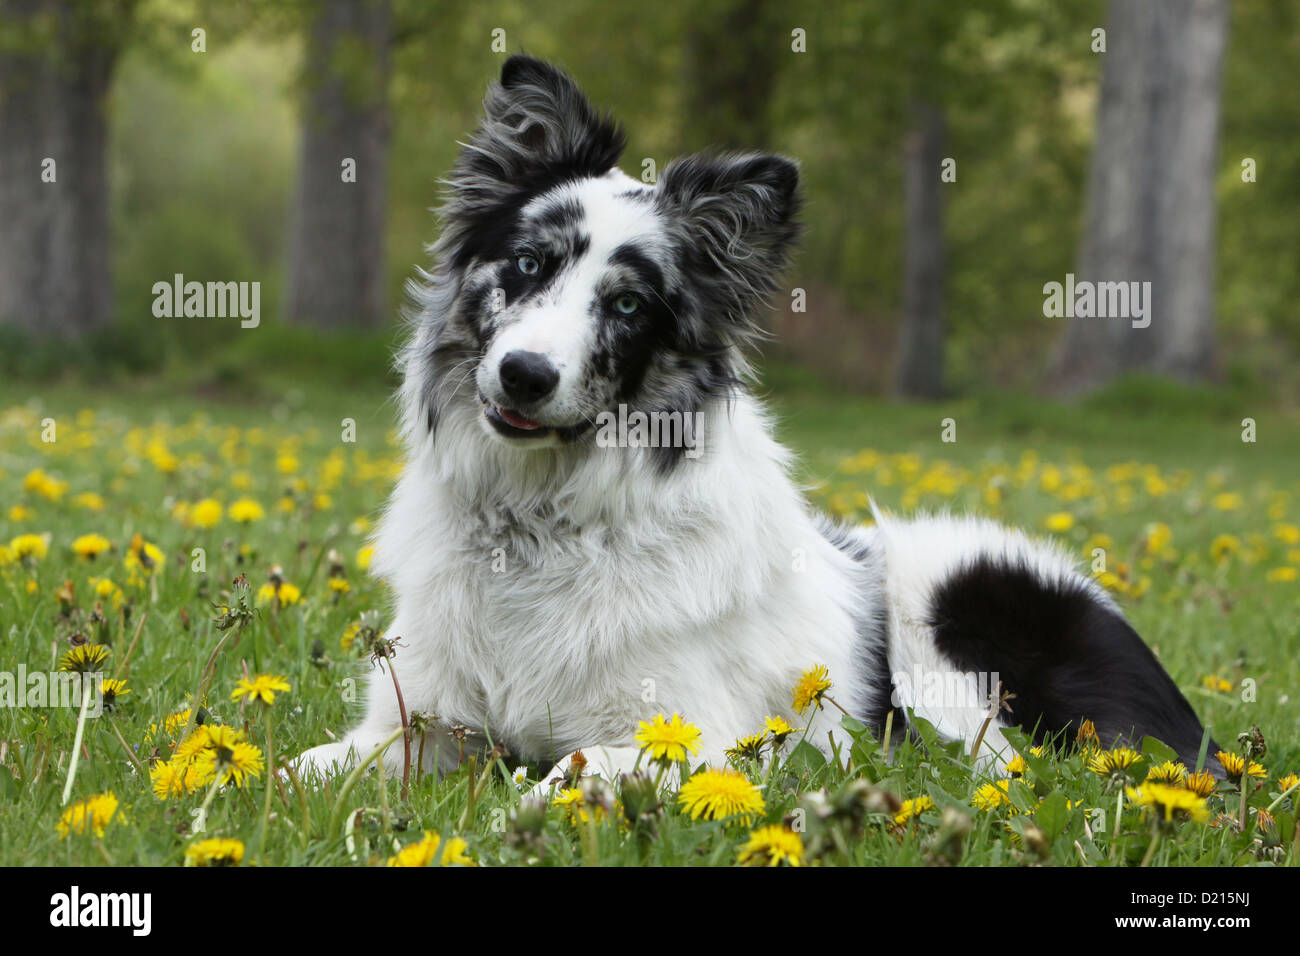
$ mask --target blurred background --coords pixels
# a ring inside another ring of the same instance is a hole
[[[434,235],[438,186],[506,54],[523,51],[561,63],[629,132],[624,171],[649,176],[676,155],[713,146],[776,150],[801,160],[807,197],[807,238],[787,284],[793,293],[776,299],[767,362],[775,385],[813,382],[850,392],[923,400],[1004,390],[1072,397],[1148,376],[1296,403],[1300,310],[1300,4],[1276,0],[1009,0],[791,3],[784,0],[715,0],[646,4],[408,0],[0,0],[0,373],[12,381],[104,383],[169,380],[214,393],[252,391],[266,374],[314,374],[338,383],[382,382],[396,338],[404,286]],[[1045,317],[1044,284],[1086,278],[1153,282],[1153,325]],[[237,319],[155,317],[153,285],[181,272],[187,281],[260,281],[261,326],[242,330]],[[344,159],[355,160],[355,183],[340,176]]]

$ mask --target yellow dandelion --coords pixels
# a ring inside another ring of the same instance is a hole
[[[112,708],[119,699],[132,692],[123,680],[115,679],[107,679],[102,682],[101,693],[104,707]]]
[[[1158,765],[1151,767],[1145,779],[1149,782],[1161,783],[1171,786],[1182,786],[1186,779],[1188,771],[1186,766],[1182,762],[1166,761]]]
[[[220,522],[223,512],[221,504],[213,498],[205,498],[193,505],[189,512],[188,517],[191,524],[200,528],[207,529],[213,527]]]
[[[92,560],[111,549],[111,542],[104,536],[92,533],[78,537],[71,546],[74,553],[87,560]]]
[[[277,675],[259,675],[251,680],[245,678],[238,681],[236,689],[231,695],[232,700],[241,700],[248,703],[260,701],[268,706],[273,705],[276,692],[287,692],[291,689],[289,684],[283,676]]]
[[[1201,797],[1206,797],[1215,792],[1217,785],[1217,780],[1207,769],[1192,773],[1187,773],[1182,782],[1184,788]]]
[[[448,840],[439,860],[438,850],[442,845],[442,838],[437,832],[425,830],[423,839],[402,849],[399,853],[388,860],[387,865],[391,867],[427,867],[437,861],[443,866],[477,866],[476,862],[467,853],[468,845],[466,841],[459,837]]]
[[[286,581],[280,581],[263,584],[257,593],[257,603],[278,603],[280,607],[289,607],[298,604],[302,600],[301,590],[296,586]]]
[[[1073,528],[1075,524],[1075,516],[1069,512],[1057,512],[1047,516],[1044,522],[1045,528],[1051,532],[1062,533],[1067,532]]]
[[[751,818],[762,813],[764,809],[764,801],[760,788],[747,779],[744,775],[729,769],[708,769],[691,777],[682,787],[679,793],[679,802],[692,818],[719,819],[737,818],[747,825]]]
[[[904,826],[924,812],[933,809],[935,805],[933,799],[927,795],[904,800],[899,810],[894,816],[895,825]]]
[[[1300,776],[1293,772],[1279,777],[1278,784],[1280,792],[1284,792],[1300,783]]]
[[[105,502],[102,496],[94,492],[85,492],[77,495],[72,498],[71,503],[76,507],[92,511],[101,511],[105,506]]]
[[[739,852],[738,861],[742,866],[769,867],[784,866],[798,867],[804,865],[804,848],[801,835],[780,824],[773,824],[754,830],[750,835],[749,839]]]
[[[972,797],[972,806],[976,809],[990,811],[1011,804],[1009,793],[1010,781],[1006,779],[984,784],[977,788]]]
[[[1240,551],[1241,542],[1236,536],[1228,534],[1220,534],[1213,539],[1210,548],[1211,557],[1217,562],[1223,562]]]
[[[110,655],[110,650],[104,645],[89,643],[76,646],[64,654],[60,661],[60,670],[85,674],[101,670]]]
[[[261,520],[265,517],[265,511],[259,503],[249,498],[241,498],[229,505],[228,514],[231,519],[241,524],[247,524]]]
[[[244,845],[240,840],[215,838],[200,841],[187,848],[185,854],[185,867],[238,867],[242,861],[245,849]]]
[[[1253,760],[1248,762],[1240,754],[1219,750],[1216,755],[1223,767],[1228,778],[1235,783],[1240,782],[1243,776],[1247,776],[1262,779],[1267,776],[1267,772],[1263,766]]]
[[[736,760],[760,760],[768,739],[764,733],[760,733],[738,738],[731,748],[726,749],[725,753],[729,757]]]
[[[1212,691],[1222,693],[1227,693],[1233,691],[1233,685],[1229,680],[1217,675],[1206,675],[1202,677],[1202,683],[1205,688]]]
[[[675,713],[667,720],[663,714],[656,715],[651,722],[640,721],[634,738],[642,750],[646,752],[650,760],[665,763],[675,763],[687,760],[689,755],[699,754],[701,731],[695,725],[685,722]]]
[[[828,669],[823,665],[818,664],[805,671],[794,688],[792,694],[792,702],[794,710],[802,716],[814,703],[820,708],[822,699],[827,691],[833,686],[828,674]]]
[[[1120,747],[1111,750],[1101,751],[1091,757],[1088,764],[1088,769],[1100,776],[1108,777],[1116,775],[1127,775],[1127,770],[1141,759],[1141,754],[1130,748]]]
[[[356,558],[356,564],[359,569],[364,571],[368,569],[373,558],[375,547],[372,543],[362,547],[357,551]]]
[[[40,560],[44,559],[48,552],[48,536],[31,533],[15,536],[10,542],[9,547],[13,554],[15,559],[20,561],[25,559]]]
[[[56,827],[59,837],[65,839],[71,834],[81,835],[91,832],[97,837],[102,837],[108,824],[113,821],[119,808],[119,801],[113,793],[109,791],[89,798],[72,805],[63,813]]]
[[[1292,566],[1280,566],[1268,570],[1266,573],[1266,581],[1270,583],[1288,583],[1297,581],[1300,577],[1300,570]]]
[[[1177,820],[1190,820],[1204,824],[1209,818],[1209,812],[1202,797],[1185,788],[1149,781],[1136,788],[1130,787],[1125,789],[1126,796],[1130,802],[1143,808],[1144,813],[1156,813],[1166,824]]]

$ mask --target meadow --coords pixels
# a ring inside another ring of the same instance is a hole
[[[921,724],[917,740],[898,732],[893,753],[846,715],[840,752],[829,760],[799,738],[799,709],[838,706],[810,660],[789,712],[736,745],[729,769],[691,766],[692,727],[644,714],[645,771],[618,787],[572,780],[541,806],[522,794],[541,772],[506,755],[465,755],[459,770],[443,778],[362,773],[316,787],[268,769],[346,729],[356,714],[361,657],[383,649],[384,587],[367,576],[367,535],[402,465],[385,384],[343,385],[299,370],[200,383],[167,378],[118,384],[0,385],[0,670],[98,669],[114,699],[101,716],[79,720],[80,707],[0,706],[0,863],[27,865],[728,865],[739,864],[1119,865],[1295,865],[1300,859],[1295,772],[1300,771],[1300,419],[1252,395],[1129,382],[1075,407],[1008,395],[904,406],[828,391],[799,371],[774,364],[766,387],[813,503],[850,522],[870,521],[869,500],[889,509],[978,511],[1058,539],[1112,592],[1225,749],[1241,759],[1237,774],[1217,784],[1178,764],[1158,740],[1121,750],[1092,739],[1039,748],[1013,735],[1021,753],[1010,778],[983,778],[966,755]],[[680,795],[655,786],[680,768],[692,775]]]

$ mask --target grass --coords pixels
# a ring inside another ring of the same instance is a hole
[[[55,669],[76,634],[110,647],[105,671],[131,689],[111,711],[78,727],[78,708],[0,706],[0,863],[178,865],[202,838],[239,840],[245,864],[364,865],[402,859],[440,862],[449,846],[478,863],[730,865],[762,825],[796,828],[802,858],[830,864],[1085,865],[1297,863],[1295,792],[1284,794],[1279,778],[1300,769],[1300,614],[1300,479],[1293,467],[1300,429],[1295,413],[1231,389],[1211,393],[1132,381],[1076,408],[1022,396],[982,395],[931,405],[905,406],[825,391],[805,372],[774,365],[767,380],[782,436],[801,453],[800,471],[814,503],[850,521],[868,520],[868,496],[886,508],[975,510],[1058,537],[1088,567],[1104,551],[1103,579],[1225,747],[1256,727],[1266,742],[1265,776],[1244,789],[1227,782],[1191,811],[1199,818],[1162,824],[1115,775],[1095,772],[1081,753],[1028,752],[1023,775],[1000,784],[978,775],[957,745],[941,743],[925,725],[888,760],[879,742],[846,717],[840,752],[830,761],[795,735],[783,743],[774,767],[770,737],[761,759],[736,761],[763,799],[752,819],[693,819],[643,778],[619,793],[585,783],[580,804],[529,807],[511,778],[517,762],[471,756],[447,778],[414,778],[404,800],[401,779],[368,774],[313,789],[258,773],[235,785],[155,797],[147,767],[169,757],[189,721],[166,722],[199,699],[207,726],[229,726],[276,763],[344,731],[354,719],[359,640],[344,648],[343,635],[386,596],[363,572],[365,535],[399,468],[385,386],[327,381],[296,371],[228,367],[190,381],[166,375],[105,390],[88,383],[0,386],[0,590],[0,667],[35,672]],[[59,833],[67,806],[111,791],[118,807],[102,831]],[[290,686],[269,707],[230,697],[244,675],[282,674]],[[238,604],[231,581],[246,574],[257,613],[220,631],[215,605]],[[1169,754],[1149,740],[1139,761],[1120,774],[1136,785]],[[240,524],[229,506],[244,497],[260,503],[263,517]],[[73,542],[93,533],[112,548],[92,558],[77,555]],[[302,595],[296,603],[273,597],[272,568]],[[1243,444],[1241,419],[1255,419],[1258,441]],[[341,441],[345,418],[355,421],[356,443]],[[442,837],[436,853],[425,832]]]

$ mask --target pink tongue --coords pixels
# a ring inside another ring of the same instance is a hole
[[[500,415],[507,423],[514,427],[526,430],[533,430],[541,427],[540,424],[517,413],[505,408],[499,408]]]

